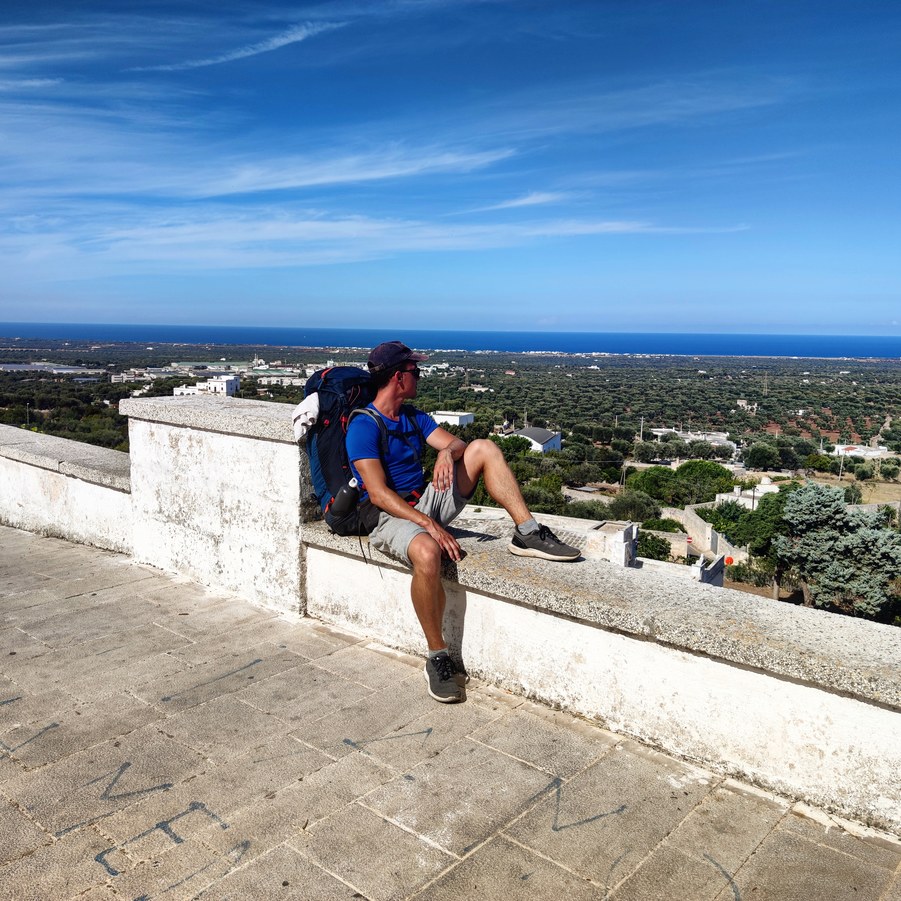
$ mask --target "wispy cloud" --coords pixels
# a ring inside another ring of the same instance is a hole
[[[466,173],[492,165],[513,155],[511,148],[486,151],[460,150],[438,147],[418,147],[389,146],[372,148],[365,153],[339,154],[326,153],[319,157],[291,157],[263,159],[252,163],[227,166],[222,174],[205,178],[201,172],[185,182],[184,188],[190,195],[206,197],[246,194],[259,192],[377,181],[441,173]]]
[[[58,78],[34,78],[32,79],[0,79],[0,91],[13,91],[33,89],[49,87],[61,84],[63,80]]]
[[[487,138],[502,136],[507,140],[537,140],[557,135],[623,132],[636,129],[713,120],[727,114],[779,105],[796,96],[801,88],[787,79],[750,79],[740,73],[709,72],[633,87],[611,89],[604,84],[560,83],[546,89],[510,94],[479,106],[470,106],[465,112],[468,121],[479,118]],[[455,118],[450,114],[448,124],[453,127]]]
[[[523,196],[491,205],[479,207],[470,212],[485,212],[560,203],[571,199],[571,195],[558,192],[531,192]]]
[[[276,50],[289,45],[303,41],[318,34],[344,27],[347,23],[339,22],[313,24],[307,23],[294,26],[281,33],[262,41],[257,42],[214,56],[168,64],[132,67],[128,71],[145,72],[157,71],[171,72],[194,69],[217,65],[251,57]]]
[[[162,268],[183,273],[347,263],[386,258],[403,253],[480,251],[495,248],[527,246],[536,242],[580,237],[626,235],[721,233],[742,230],[742,226],[704,228],[671,226],[639,221],[591,219],[550,219],[511,224],[466,223],[453,226],[423,219],[383,218],[360,215],[338,216],[321,211],[264,207],[244,208],[239,212],[215,205],[188,213],[175,208],[149,215],[146,211],[129,210],[121,205],[85,215],[74,205],[67,213],[43,220],[36,219],[8,224],[5,234],[0,233],[0,257],[11,270],[39,265],[50,271],[64,271],[69,279],[76,272],[86,277],[102,272],[139,272]]]

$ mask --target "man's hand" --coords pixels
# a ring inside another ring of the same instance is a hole
[[[423,525],[427,532],[438,544],[443,552],[451,559],[455,561],[461,560],[462,556],[461,548],[455,538],[446,530],[434,520],[430,519],[430,524]]]
[[[436,462],[433,471],[433,485],[435,489],[440,492],[447,491],[453,487],[454,473],[454,469],[455,463],[450,448],[444,448],[438,453]]]

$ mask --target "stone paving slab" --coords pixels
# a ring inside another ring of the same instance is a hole
[[[553,899],[629,901],[640,899],[857,899],[861,901],[901,901],[901,841],[671,758],[559,711],[555,712],[472,681],[465,705],[437,705],[426,695],[421,661],[307,620],[293,620],[135,564],[117,555],[0,527],[0,899],[289,899]]]

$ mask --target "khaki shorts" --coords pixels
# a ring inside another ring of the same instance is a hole
[[[425,529],[411,521],[381,512],[377,525],[369,537],[371,546],[410,565],[410,561],[407,552],[411,541],[419,534],[427,534]],[[459,494],[455,477],[452,490],[437,491],[431,482],[427,485],[415,508],[445,526],[458,516],[470,499]]]

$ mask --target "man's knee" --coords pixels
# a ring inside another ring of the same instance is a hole
[[[487,462],[494,461],[503,460],[503,455],[499,446],[495,443],[487,439],[475,439],[467,445],[466,451],[478,464],[480,469],[484,467]]]
[[[441,559],[441,549],[437,542],[429,535],[425,533],[420,533],[415,536],[408,547],[407,554],[415,572],[424,575],[436,574],[440,571]]]

